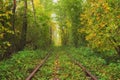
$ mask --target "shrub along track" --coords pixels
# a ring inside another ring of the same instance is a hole
[[[97,80],[97,78],[92,75],[89,71],[78,62],[75,61],[77,60],[74,60],[70,55],[69,57],[65,51],[54,51],[51,55],[51,57],[49,53],[45,58],[34,70],[26,80],[31,80],[32,77],[32,80]],[[42,66],[43,64],[43,68]],[[34,78],[33,76],[34,74]]]

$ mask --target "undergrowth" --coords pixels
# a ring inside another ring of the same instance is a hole
[[[98,53],[93,51],[89,48],[85,47],[75,48],[68,47],[70,48],[63,47],[59,47],[52,51],[51,49],[52,53],[48,59],[48,60],[36,74],[33,79],[34,80],[53,80],[55,71],[56,71],[58,78],[62,79],[60,80],[88,80],[86,79],[85,79],[85,75],[83,71],[78,67],[74,65],[71,61],[71,59],[66,55],[70,55],[73,56],[74,59],[80,62],[84,66],[94,75],[99,79],[97,80],[119,80],[120,78],[120,62],[119,57],[116,58],[117,54],[116,56],[113,51],[104,53]],[[25,51],[21,51],[16,54],[13,54],[12,58],[5,60],[1,61],[0,64],[0,80],[25,80],[25,79],[33,70],[38,64],[45,56],[49,51],[37,50],[23,50]],[[57,70],[53,69],[57,66],[59,66],[59,69]],[[56,55],[58,55],[58,58],[56,58]],[[57,64],[56,66],[56,62],[57,60]]]
[[[120,78],[120,59],[116,59],[116,56],[113,55],[116,55],[112,52],[114,51],[103,53],[97,53],[93,52],[90,48],[82,47],[80,48],[70,48],[66,49],[69,54],[73,56],[76,60],[82,63],[84,67],[85,66],[92,74],[96,75],[99,80],[119,80]]]
[[[40,50],[32,51],[34,50],[28,51],[30,50],[23,50],[25,51],[21,51],[16,54],[13,55],[12,58],[8,59],[9,60],[5,60],[1,62],[0,63],[0,80],[25,80],[25,79],[31,72],[35,67],[41,60],[42,59],[44,58],[47,52],[45,51]]]

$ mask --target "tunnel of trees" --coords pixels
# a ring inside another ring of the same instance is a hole
[[[15,55],[15,58],[18,62],[19,63],[20,62],[19,57],[26,55],[25,60],[27,60],[27,55],[28,55],[36,56],[32,59],[42,55],[37,55],[40,54],[44,54],[41,56],[45,56],[44,51],[47,51],[52,48],[56,49],[56,46],[60,48],[58,52],[63,50],[71,54],[84,55],[84,57],[78,57],[78,60],[83,59],[85,65],[89,65],[93,67],[92,68],[87,67],[90,69],[95,68],[99,66],[104,65],[101,71],[97,70],[92,73],[100,76],[100,80],[119,80],[120,78],[120,72],[119,74],[120,66],[120,0],[0,0],[0,67],[0,80],[24,80],[23,76],[20,74],[16,74],[19,76],[14,77],[10,77],[10,75],[15,75],[14,71],[10,73],[9,72],[9,68],[7,71],[7,76],[5,76],[5,69],[8,69],[4,67],[9,63],[13,64],[16,63],[13,59]],[[90,62],[84,61],[85,58],[87,58],[94,62],[92,63],[90,65]],[[32,55],[32,50],[33,52],[38,54]],[[86,79],[75,79],[78,80],[88,80]],[[95,60],[100,60],[100,62],[95,62]],[[8,63],[3,63],[8,60]],[[98,66],[93,66],[91,65],[94,64]],[[50,80],[48,79],[40,79],[43,80]],[[81,54],[76,54],[79,53],[79,50]],[[27,62],[24,64],[28,65]],[[71,51],[66,51],[66,50],[70,50]],[[27,54],[27,53],[31,53],[31,54]],[[40,51],[37,50],[42,50]],[[99,71],[98,73],[96,72]],[[70,79],[65,79],[68,80]]]

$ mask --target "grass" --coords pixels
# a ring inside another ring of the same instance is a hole
[[[85,74],[84,73],[81,68],[76,65],[73,64],[70,59],[67,55],[66,51],[62,51],[61,49],[58,49],[54,51],[48,60],[45,64],[39,71],[40,72],[36,73],[35,78],[34,76],[33,80],[52,80],[56,77],[60,79],[61,80],[89,80],[89,78],[86,78]],[[58,69],[56,70],[55,68],[57,67]]]
[[[57,76],[60,80],[89,80],[85,75],[83,71],[78,66],[73,64],[71,61],[71,59],[66,55],[70,55],[74,57],[74,59],[75,59],[83,64],[87,69],[88,70],[100,80],[119,80],[120,78],[120,61],[118,57],[112,52],[108,52],[102,54],[93,52],[91,49],[85,47],[77,48],[66,48],[60,47],[62,48],[55,48],[55,49],[52,53],[47,61],[38,72],[37,72],[32,80],[52,80]],[[25,79],[32,71],[35,67],[45,56],[47,52],[50,52],[47,49],[46,51],[40,50],[34,50],[36,51],[30,50],[23,50],[25,51],[21,51],[16,54],[13,55],[12,58],[0,62],[0,80],[25,80]],[[58,67],[57,71],[56,68],[56,67]],[[55,57],[58,56],[57,58]],[[56,63],[57,61],[57,65]],[[56,72],[56,75],[55,74]]]
[[[32,51],[34,50],[28,51],[30,50],[24,50],[26,51],[21,51],[16,54],[13,55],[11,59],[5,60],[1,62],[0,63],[0,80],[25,80],[25,79],[35,67],[41,60],[42,59],[44,58],[47,52],[45,51],[40,50]]]
[[[102,54],[102,56],[98,56],[101,54],[99,53],[95,53],[91,50],[89,48],[84,47],[80,48],[71,48],[67,49],[67,52],[72,55],[75,59],[82,63],[90,72],[93,72],[91,73],[97,76],[99,80],[119,80],[120,78],[120,71],[119,73],[120,69],[120,61],[115,59],[112,59],[116,56],[114,56],[116,54],[110,53]],[[106,59],[108,57],[111,57],[112,58]],[[110,54],[109,56],[107,55]],[[115,60],[117,61],[112,61]],[[114,57],[112,57],[110,56],[112,56]]]

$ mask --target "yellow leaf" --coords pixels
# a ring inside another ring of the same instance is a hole
[[[4,36],[4,34],[0,34],[0,35],[1,40]]]
[[[8,42],[7,45],[9,47],[12,45]]]

